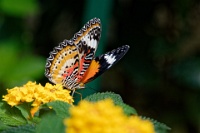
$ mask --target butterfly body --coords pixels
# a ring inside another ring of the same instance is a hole
[[[128,44],[101,55],[97,57],[94,57],[95,53],[97,49],[101,34],[101,28],[100,19],[94,18],[87,22],[81,30],[75,34],[73,38],[69,40],[65,40],[56,47],[53,50],[50,54],[49,58],[47,58],[45,73],[45,76],[52,82],[56,84],[61,84],[67,88],[73,90],[77,89],[84,88],[85,84],[86,83],[94,79],[100,75],[123,57],[129,49]]]

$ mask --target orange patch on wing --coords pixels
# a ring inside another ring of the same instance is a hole
[[[84,77],[82,78],[81,83],[85,83],[89,82],[89,80],[90,78],[95,76],[95,74],[99,72],[99,66],[100,68],[99,62],[97,62],[94,60],[93,59],[89,67],[85,73]]]
[[[67,69],[66,68],[67,74],[63,74],[63,77],[66,78],[66,77],[71,75],[76,67],[78,67],[79,63],[77,61],[75,65],[74,63],[74,66],[71,67]]]

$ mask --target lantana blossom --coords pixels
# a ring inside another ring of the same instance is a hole
[[[75,106],[70,108],[70,112],[71,116],[63,121],[66,126],[66,133],[80,133],[78,132],[85,133],[155,133],[154,127],[152,123],[148,120],[144,120],[137,116],[129,116],[129,117],[125,115],[121,107],[114,105],[113,101],[109,99],[104,100],[94,103],[82,100],[77,107]]]
[[[53,101],[58,100],[66,102],[70,104],[72,104],[74,101],[71,95],[70,96],[70,91],[66,89],[63,89],[62,85],[56,84],[58,85],[53,85],[49,83],[46,83],[45,87],[40,84],[36,84],[36,82],[32,82],[30,81],[21,87],[15,87],[11,89],[7,89],[8,94],[4,95],[3,97],[3,101],[6,101],[9,105],[14,106],[18,105],[24,102],[32,102],[31,106],[33,107],[31,111],[31,114],[34,115],[34,113],[38,110],[40,105],[43,104]]]

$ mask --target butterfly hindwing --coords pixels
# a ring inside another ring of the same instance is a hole
[[[50,51],[50,55],[47,59],[45,72],[45,76],[49,78],[49,80],[56,84],[67,84],[68,86],[71,84],[73,84],[73,78],[74,80],[76,76],[77,78],[78,73],[79,63],[79,53],[77,48],[75,44],[72,42],[68,40],[64,40],[63,42],[58,45],[60,46],[55,47],[51,53]]]
[[[104,54],[99,56],[92,60],[90,67],[88,68],[81,82],[84,83],[86,83],[90,81],[95,79],[95,78],[99,76],[107,70],[116,63],[126,54],[129,49],[129,46],[127,45],[123,45],[125,46],[122,46],[118,48]]]

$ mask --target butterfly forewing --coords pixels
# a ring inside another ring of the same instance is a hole
[[[129,49],[129,46],[127,45],[123,45],[125,46],[122,46],[118,48],[106,53],[99,56],[92,60],[90,67],[88,68],[81,82],[84,83],[86,83],[90,81],[95,79],[95,78],[99,76],[107,70],[116,63],[126,54]]]
[[[71,39],[77,47],[79,52],[79,68],[78,75],[76,79],[77,82],[80,82],[83,77],[83,76],[90,65],[91,62],[94,57],[95,53],[97,49],[101,34],[101,28],[100,19],[96,18],[94,18],[87,22],[80,31],[76,33],[72,39]]]

